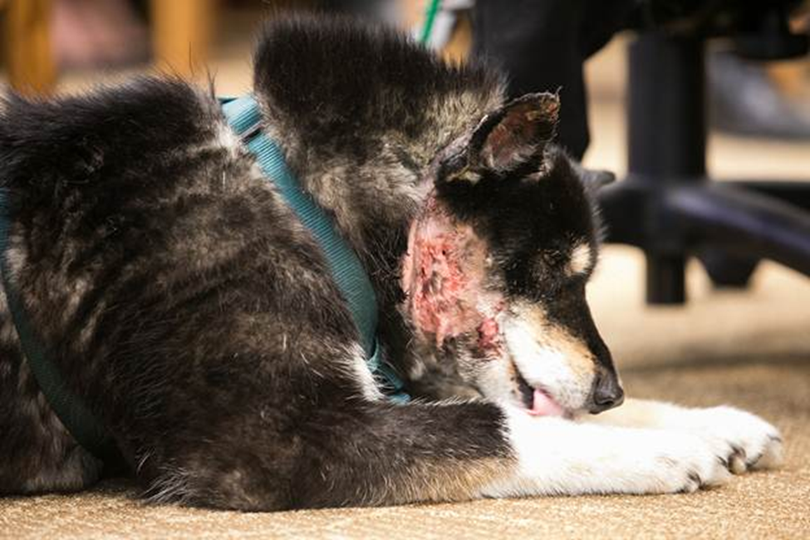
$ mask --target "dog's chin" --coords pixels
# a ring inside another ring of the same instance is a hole
[[[525,407],[527,413],[533,416],[544,417],[560,417],[570,419],[576,415],[576,411],[565,408],[558,403],[547,390],[542,388],[532,387],[519,373],[517,377],[518,385],[518,392],[521,404]]]

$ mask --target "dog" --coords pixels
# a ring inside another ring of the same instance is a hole
[[[79,96],[40,100],[6,94],[0,106],[0,173],[6,228],[0,328],[0,494],[77,491],[89,487],[117,464],[137,479],[150,501],[253,511],[546,495],[678,493],[721,484],[734,472],[778,466],[783,456],[778,429],[752,414],[728,407],[694,409],[624,398],[619,376],[586,304],[585,287],[597,261],[601,228],[593,197],[599,182],[552,143],[561,108],[558,95],[542,92],[507,101],[503,76],[481,63],[449,66],[395,31],[344,19],[301,17],[267,23],[255,52],[254,93],[262,118],[260,132],[277,144],[304,192],[326,215],[360,262],[376,295],[376,351],[407,397],[393,401],[390,383],[371,371],[358,327],[322,248],[230,125],[212,92],[169,77],[144,78]],[[116,450],[115,465],[83,446],[54,411],[62,401],[46,397],[22,335],[33,332],[70,393],[98,421]]]

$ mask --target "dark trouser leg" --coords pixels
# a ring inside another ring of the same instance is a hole
[[[509,78],[509,94],[514,97],[530,92],[560,90],[563,107],[558,133],[558,142],[576,157],[581,158],[589,143],[586,96],[583,75],[583,62],[589,56],[599,50],[623,25],[634,2],[630,0],[476,0],[474,15],[474,52],[501,67]]]
[[[581,0],[548,0],[540,2],[533,0],[477,0],[474,13],[474,52],[499,66],[509,77],[509,94],[514,97],[529,92],[549,91],[554,92],[560,89],[563,111],[558,131],[558,142],[576,156],[581,158],[588,144],[588,131],[579,32],[585,2]]]

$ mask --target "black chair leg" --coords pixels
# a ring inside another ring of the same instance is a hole
[[[685,282],[685,268],[686,258],[680,254],[666,254],[656,253],[650,250],[646,250],[646,294],[647,302],[653,304],[679,304],[684,302],[686,297]]]
[[[666,212],[671,214],[686,242],[697,249],[715,248],[742,257],[771,259],[810,276],[810,213],[792,205],[760,194],[727,186],[722,183],[714,183],[705,186],[672,189],[666,194],[664,206]]]
[[[641,35],[630,47],[629,100],[629,155],[628,168],[630,176],[648,187],[652,196],[671,183],[701,183],[705,174],[705,142],[703,44],[699,39],[673,38],[655,33]],[[686,295],[684,280],[685,254],[676,235],[672,235],[665,222],[656,219],[648,222],[649,232],[659,240],[645,246],[646,261],[647,301],[654,304],[684,303]]]
[[[705,170],[706,129],[705,120],[703,41],[699,38],[671,37],[654,31],[641,35],[630,47],[629,112],[629,178],[600,191],[600,201],[608,231],[608,241],[633,244],[644,250],[647,261],[647,302],[654,304],[674,304],[686,301],[684,268],[688,257],[693,254],[700,256],[715,283],[740,287],[745,285],[760,259],[772,259],[810,276],[810,185],[781,182],[709,182]]]

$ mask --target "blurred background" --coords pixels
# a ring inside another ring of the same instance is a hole
[[[340,11],[399,25],[417,37],[430,13],[430,0],[0,0],[0,80],[27,94],[45,94],[80,91],[97,83],[112,83],[142,71],[166,71],[204,81],[212,75],[221,94],[239,94],[250,89],[250,57],[254,38],[262,20],[296,10]],[[752,176],[802,177],[801,159],[810,149],[810,62],[807,57],[763,63],[741,61],[719,52],[709,56],[709,81],[712,110],[708,162],[712,173],[719,177],[746,174]],[[585,162],[623,174],[625,166],[623,111],[627,85],[626,47],[629,34],[620,32],[584,64],[592,135]],[[473,50],[474,0],[445,0],[432,28],[431,43],[450,61],[463,61]],[[799,31],[807,32],[809,3],[805,2],[791,15],[791,24]],[[536,55],[555,56],[559,50],[537,51]],[[510,11],[510,2],[500,2],[501,11]],[[665,1],[661,4],[689,4],[694,2]]]
[[[119,82],[136,73],[165,71],[207,83],[211,77],[219,95],[239,95],[251,89],[251,51],[261,21],[299,9],[348,12],[397,25],[436,48],[450,62],[464,62],[475,50],[476,32],[481,26],[479,8],[494,5],[483,0],[477,8],[471,0],[447,0],[438,7],[428,0],[353,0],[291,1],[229,0],[0,0],[0,29],[2,36],[0,80],[28,96],[80,92],[98,84]],[[696,356],[769,359],[772,363],[810,360],[810,280],[775,263],[761,262],[747,289],[716,288],[698,263],[687,262],[688,303],[672,309],[645,305],[644,260],[638,249],[610,244],[605,250],[602,263],[590,292],[597,320],[614,350],[619,366],[628,367],[658,358],[661,362],[692,361]],[[710,41],[706,62],[706,95],[709,106],[706,162],[708,174],[721,182],[727,178],[777,178],[782,181],[810,180],[810,63],[806,55],[787,60],[760,62],[729,55],[724,40]],[[617,23],[583,59],[585,92],[583,106],[570,93],[570,80],[532,90],[555,90],[562,86],[563,119],[586,115],[590,142],[583,159],[588,167],[613,171],[620,179],[627,171],[628,44],[635,36]],[[807,33],[808,3],[793,2],[788,22],[797,34]],[[672,12],[661,17],[683,26],[678,9],[700,12],[702,2],[660,2]],[[551,36],[545,49],[527,49],[530,61],[563,55]],[[526,9],[524,1],[493,3],[499,11]],[[491,39],[510,29],[487,27]],[[565,18],[551,20],[566,36]],[[810,370],[796,372],[810,384]],[[576,2],[584,10],[601,3]],[[426,22],[432,27],[428,37],[424,33]],[[716,351],[718,342],[724,345],[724,354]]]

